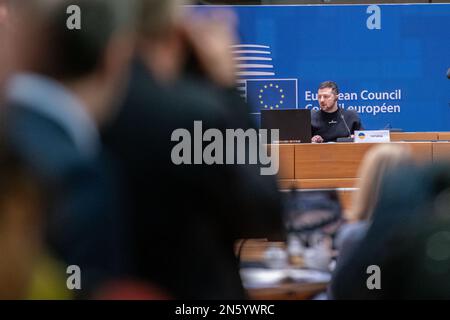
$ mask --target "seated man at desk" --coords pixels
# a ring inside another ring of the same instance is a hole
[[[345,110],[338,107],[338,100],[339,90],[337,84],[332,81],[327,81],[320,84],[318,91],[318,100],[320,104],[320,110],[317,111],[313,110],[311,115],[312,137],[312,142],[318,143],[335,141],[339,138],[349,137],[354,134],[354,131],[362,129],[361,121],[356,111],[352,110]]]

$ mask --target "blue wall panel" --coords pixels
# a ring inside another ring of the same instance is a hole
[[[342,93],[348,94],[340,102],[343,108],[357,108],[366,129],[400,128],[406,131],[450,131],[450,82],[445,75],[450,65],[450,4],[424,4],[419,5],[378,5],[374,10],[379,10],[378,29],[370,29],[367,24],[368,19],[372,21],[374,12],[368,12],[369,5],[312,6],[249,6],[223,7],[233,10],[239,18],[238,30],[242,46],[234,48],[237,61],[241,64],[240,85],[243,95],[255,96],[255,92],[246,92],[256,86],[247,86],[250,80],[266,81],[267,87],[281,78],[296,82],[296,99],[288,99],[292,92],[286,91],[286,104],[276,108],[307,108],[318,107],[318,102],[310,99],[316,93],[318,84],[325,80],[335,80],[339,85]],[[260,108],[277,107],[258,100],[273,101],[268,89],[251,101],[256,118]],[[374,99],[366,100],[373,93],[392,93],[391,98],[378,96]],[[217,10],[222,7],[198,7],[197,10]],[[264,65],[260,68],[254,65]]]

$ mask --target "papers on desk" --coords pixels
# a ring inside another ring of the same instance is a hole
[[[331,279],[331,274],[329,273],[316,270],[306,269],[296,269],[292,268],[282,269],[252,268],[245,268],[240,271],[242,281],[245,288],[270,288],[286,282],[299,283],[328,283]]]

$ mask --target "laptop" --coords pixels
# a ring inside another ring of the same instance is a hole
[[[280,143],[311,143],[311,115],[310,110],[304,109],[285,109],[283,110],[261,110],[261,129],[279,129],[279,141],[273,141]]]

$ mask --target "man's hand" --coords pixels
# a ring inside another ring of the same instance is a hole
[[[311,142],[314,143],[322,143],[324,142],[323,138],[319,135],[314,135],[316,136],[312,137]]]

